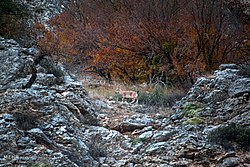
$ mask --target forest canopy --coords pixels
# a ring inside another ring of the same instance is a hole
[[[39,35],[37,42],[40,51],[66,63],[79,64],[86,70],[92,70],[107,80],[119,79],[132,82],[169,82],[174,83],[191,82],[199,75],[210,72],[218,67],[219,64],[226,63],[240,63],[249,61],[250,54],[249,29],[249,17],[239,12],[235,12],[235,8],[230,4],[223,1],[215,0],[103,0],[72,0],[60,15],[53,17],[49,22],[50,28],[38,23],[34,27]]]

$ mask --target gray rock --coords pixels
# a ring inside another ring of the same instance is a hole
[[[1,77],[0,78],[0,106],[2,114],[0,114],[0,154],[8,149],[11,154],[19,156],[24,165],[33,164],[36,162],[43,162],[49,165],[56,166],[64,165],[65,166],[98,166],[98,162],[91,156],[97,156],[94,154],[91,155],[91,151],[87,145],[84,131],[85,127],[80,123],[96,119],[92,103],[86,96],[86,92],[81,83],[68,77],[63,83],[57,83],[56,79],[53,75],[45,73],[38,73],[37,79],[31,88],[25,89],[21,88],[30,78],[29,66],[33,63],[33,54],[36,54],[36,50],[27,48],[21,48],[18,44],[13,41],[9,41],[1,38],[0,45],[4,48],[0,50],[0,61],[1,65],[0,70]],[[17,162],[14,159],[10,161],[0,161],[0,166],[12,166]]]
[[[180,161],[170,163],[170,165],[176,166],[187,167],[191,164],[190,163],[188,160],[178,160]]]
[[[105,109],[112,109],[112,107],[108,104],[102,101],[97,99],[96,101],[95,99],[95,102],[96,106],[100,108],[100,109],[104,108]]]
[[[28,131],[28,133],[33,134],[31,135],[37,139],[37,140],[41,140],[45,143],[49,145],[53,144],[53,142],[46,136],[48,135],[45,135],[41,129],[37,128],[34,128]]]
[[[3,114],[2,116],[5,121],[9,122],[14,121],[14,119],[13,115],[9,114]]]
[[[204,102],[209,103],[210,101],[210,103],[212,102],[213,103],[222,101],[228,98],[228,96],[227,92],[219,90],[213,90],[209,93],[203,98]]]
[[[49,19],[57,14],[61,13],[63,8],[64,8],[68,1],[66,0],[45,0],[47,1],[39,0],[35,0],[31,1],[25,0],[20,0],[19,3],[26,5],[27,10],[31,13],[32,16],[31,17],[28,21],[32,23],[36,22],[43,23],[41,24],[47,25],[46,23]]]
[[[230,86],[228,90],[229,96],[232,97],[236,97],[241,96],[245,93],[249,93],[250,95],[250,78],[241,78],[243,79],[239,79],[233,82]]]
[[[53,74],[49,74],[45,75],[41,73],[38,73],[37,75],[36,84],[39,84],[45,86],[51,86],[56,85],[57,81],[57,79]]]
[[[11,82],[16,80],[17,78],[25,76],[30,73],[29,67],[30,67],[33,62],[32,61],[28,56],[26,58],[21,56],[20,49],[16,44],[12,44],[16,42],[13,42],[9,43],[9,41],[0,41],[0,44],[7,49],[3,50],[0,50],[0,65],[1,63],[0,70],[0,89],[6,89]]]
[[[250,164],[250,153],[248,153],[245,157],[245,158],[244,162],[248,164]]]
[[[140,135],[139,134],[139,138],[143,139],[148,140],[153,136],[153,131],[148,131],[146,132],[145,132]]]
[[[240,163],[240,158],[236,157],[227,157],[229,158],[225,158],[220,166],[221,167],[231,167],[238,166]]]
[[[17,145],[20,147],[26,147],[32,144],[34,144],[29,137],[21,137],[21,138],[17,140]]]
[[[152,139],[153,140],[160,142],[161,141],[166,141],[172,137],[176,132],[177,131],[172,130],[168,131],[170,130],[162,130],[164,131],[159,131],[156,133],[154,135]]]
[[[168,164],[160,164],[159,167],[174,167]]]
[[[160,152],[162,152],[169,146],[167,142],[159,142],[151,144],[146,148],[145,152],[148,154],[156,154]]]
[[[222,64],[219,66],[219,70],[222,70],[220,71],[227,69],[238,69],[238,66],[235,64]]]
[[[149,117],[136,116],[126,119],[117,126],[116,129],[121,132],[131,132],[138,129],[142,129],[150,125],[153,121],[153,119]]]

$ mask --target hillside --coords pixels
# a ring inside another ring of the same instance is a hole
[[[118,167],[166,167],[189,166],[219,166],[223,167],[240,166],[250,166],[250,114],[250,83],[249,66],[239,66],[232,64],[224,64],[210,76],[199,78],[189,91],[187,95],[174,105],[173,109],[168,109],[164,112],[156,110],[146,110],[147,106],[122,104],[118,102],[109,105],[107,101],[97,103],[95,99],[90,99],[82,83],[76,78],[69,74],[58,64],[52,63],[53,68],[62,73],[62,77],[58,77],[43,62],[48,64],[49,60],[45,56],[40,64],[34,65],[39,52],[33,48],[22,48],[16,41],[0,38],[0,45],[0,97],[0,166],[56,166],[105,167],[111,166]],[[36,68],[37,76],[33,85],[29,88],[23,88],[31,77],[32,67]]]
[[[250,12],[249,1],[189,0],[96,0],[0,0],[0,167],[146,167],[250,167]],[[130,92],[125,94],[137,97],[138,103],[124,103],[118,92],[123,89]]]

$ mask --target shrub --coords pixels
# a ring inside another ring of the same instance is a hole
[[[250,128],[247,128],[242,126],[235,123],[231,123],[230,125],[224,126],[219,127],[208,134],[208,139],[212,142],[216,142],[214,143],[220,144],[226,147],[231,146],[232,146],[233,143],[235,143],[244,148],[246,148],[250,146]]]
[[[204,122],[204,119],[202,117],[194,116],[196,117],[189,118],[183,123],[193,125],[198,125]]]
[[[203,106],[203,104],[198,102],[188,102],[184,104],[183,108],[185,111],[192,110],[197,110],[202,108]]]
[[[240,75],[247,77],[250,77],[250,63],[248,62],[249,63],[244,63],[240,65],[239,66],[240,71]]]
[[[115,93],[115,96],[114,94],[113,99],[115,99],[117,101],[122,101],[122,95],[121,95],[117,93]]]
[[[183,111],[182,115],[187,118],[187,120],[183,122],[186,124],[194,125],[198,125],[204,122],[204,118],[203,118],[199,116],[199,112],[202,111],[203,107],[203,104],[198,102],[188,102],[184,104],[183,107],[182,107],[184,111]]]
[[[142,104],[150,106],[170,107],[172,107],[175,103],[175,102],[179,100],[186,95],[183,92],[177,91],[169,93],[170,94],[165,93],[166,91],[166,89],[162,86],[158,84],[154,87],[154,88],[152,92],[150,93],[141,93],[140,91],[138,99],[140,104]]]
[[[132,146],[136,146],[137,144],[141,144],[145,142],[145,138],[135,138],[134,140],[133,138],[132,145]]]
[[[184,110],[183,115],[184,116],[189,118],[198,116],[200,111],[203,109],[203,104],[198,102],[188,102],[184,104],[183,109]]]

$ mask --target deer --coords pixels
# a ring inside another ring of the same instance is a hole
[[[139,91],[135,92],[136,91],[123,91],[120,89],[116,91],[116,93],[121,95],[122,97],[122,102],[124,102],[124,99],[128,98],[126,99],[131,99],[133,100],[129,103],[131,104],[135,102],[137,105],[138,103],[138,95]]]

